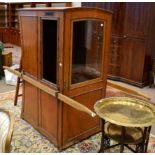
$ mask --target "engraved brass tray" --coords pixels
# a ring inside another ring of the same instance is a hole
[[[130,127],[146,127],[155,124],[155,106],[145,101],[141,101],[143,100],[127,97],[109,97],[111,98],[102,99],[96,102],[94,106],[95,111],[99,116],[105,120],[118,125]]]

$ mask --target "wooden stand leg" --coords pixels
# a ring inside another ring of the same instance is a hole
[[[126,130],[125,132],[125,127],[122,126],[122,135],[121,140],[120,153],[123,153],[124,149],[124,140],[125,134]]]
[[[144,152],[147,153],[147,149],[150,135],[151,127],[150,125],[148,128],[147,126],[147,130],[145,139]]]
[[[108,148],[110,145],[110,138],[107,137],[104,131],[105,121],[106,120],[101,119],[102,123],[101,132],[102,130],[101,144],[99,152],[104,152],[106,148]]]
[[[136,147],[136,152],[139,153],[146,153],[147,151],[148,143],[151,129],[151,126],[147,127],[145,127],[144,130],[142,143],[139,143]]]

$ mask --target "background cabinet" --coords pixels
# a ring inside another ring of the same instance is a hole
[[[114,2],[112,3],[82,3],[82,6],[92,6],[110,10],[113,12],[113,22],[112,27],[111,44],[111,48],[109,56],[109,78],[122,81],[141,87],[147,85],[149,81],[149,74],[151,63],[151,58],[155,56],[155,48],[153,40],[155,39],[155,31],[153,27],[155,26],[155,3],[145,3],[139,2],[135,3],[126,3]]]
[[[0,40],[5,43],[10,43],[18,45],[20,45],[20,41],[19,30],[18,22],[17,9],[21,7],[21,4],[19,3],[0,3],[0,12],[4,12],[1,15],[2,19],[1,17],[0,32]]]
[[[10,43],[15,44],[20,46],[21,44],[20,40],[19,23],[17,11],[17,9],[21,8],[25,8],[42,7],[68,7],[72,5],[72,3],[70,2],[26,2],[24,3],[0,3],[0,40],[5,43]]]

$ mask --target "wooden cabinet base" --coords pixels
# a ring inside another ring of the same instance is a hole
[[[22,114],[21,117],[29,123],[37,130],[45,136],[56,146],[61,150],[86,138],[100,131],[100,120],[97,116],[93,117],[87,114],[88,113],[81,112],[77,110],[62,102],[55,97],[28,83],[28,82],[24,81],[23,84],[24,91],[23,102]],[[93,109],[94,103],[98,100],[104,97],[103,93],[103,89],[99,88],[96,90],[94,90],[77,94],[72,99],[79,102],[87,107],[89,107],[89,109]]]
[[[30,124],[43,135],[60,150],[64,149],[86,138],[99,132],[100,130],[100,121],[99,117],[92,117],[89,115],[83,112],[78,111],[75,109],[58,100],[54,97],[38,89],[30,84],[24,81],[23,85],[24,91],[23,106],[22,113],[21,117]],[[99,90],[94,90],[90,92],[84,93],[73,97],[73,99],[92,109],[95,102],[103,97],[103,89],[97,89]],[[32,94],[34,95],[29,95]]]
[[[101,130],[100,126],[95,127],[86,131],[83,133],[79,134],[79,135],[72,138],[68,140],[68,142],[62,144],[62,141],[59,141],[52,136],[54,135],[49,134],[47,131],[42,128],[41,128],[29,121],[28,121],[27,117],[24,116],[24,114],[22,114],[21,118],[25,120],[25,121],[29,123],[38,131],[42,134],[52,143],[57,147],[59,151],[61,151],[65,149],[70,146],[75,144],[82,140],[87,138],[91,136],[100,132]]]

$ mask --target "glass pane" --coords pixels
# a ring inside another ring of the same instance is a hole
[[[43,31],[42,29],[43,41],[43,59],[42,69],[43,75],[42,74],[43,78],[44,79],[55,84],[56,84],[56,75],[57,75],[56,71],[57,55],[57,21],[55,20],[43,20],[43,26],[42,24]]]
[[[95,79],[101,77],[101,72],[102,64],[101,59],[102,61],[102,55],[103,39],[103,35],[104,27],[103,29],[104,24],[103,21],[93,20],[83,20],[81,21],[74,21],[73,24],[73,38],[72,57],[72,71],[71,84],[74,84],[90,80]]]

